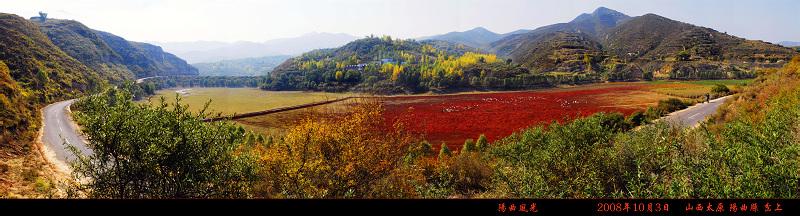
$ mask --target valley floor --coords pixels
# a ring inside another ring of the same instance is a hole
[[[433,143],[437,144],[444,142],[453,148],[457,148],[466,140],[484,133],[491,142],[527,127],[586,116],[599,112],[620,112],[627,115],[635,111],[643,110],[663,99],[674,98],[690,101],[699,101],[716,84],[723,84],[734,89],[752,80],[702,80],[700,81],[666,81],[603,83],[577,86],[561,86],[557,88],[524,91],[482,92],[478,91],[447,94],[402,95],[374,97],[382,102],[386,111],[384,115],[388,126],[398,121],[405,121],[408,128]],[[157,103],[158,97],[162,96],[173,102],[177,91],[182,95],[182,103],[188,105],[193,110],[200,110],[210,99],[209,111],[229,114],[250,112],[322,101],[357,95],[348,93],[300,92],[295,91],[287,92],[264,91],[253,88],[198,88],[184,89],[163,89],[148,101],[152,104]],[[245,128],[268,135],[281,135],[298,120],[314,115],[346,112],[353,103],[358,103],[365,99],[355,99],[316,107],[234,120]]]

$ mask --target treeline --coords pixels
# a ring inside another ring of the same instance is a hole
[[[264,85],[268,78],[264,76],[168,76],[164,77],[154,77],[135,84],[131,83],[126,84],[136,100],[150,95],[154,95],[156,91],[168,88],[184,87],[188,88],[199,87],[236,88],[257,88]]]

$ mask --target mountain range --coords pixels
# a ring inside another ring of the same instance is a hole
[[[576,72],[612,70],[635,73],[641,78],[647,73],[664,78],[697,78],[698,71],[714,71],[718,73],[715,77],[732,77],[737,73],[764,67],[774,67],[786,60],[797,52],[768,42],[749,40],[719,32],[713,29],[676,21],[654,14],[632,17],[620,12],[604,7],[599,7],[591,13],[582,13],[569,22],[549,25],[529,30],[521,30],[504,34],[498,34],[481,27],[462,32],[452,32],[445,34],[421,38],[421,40],[440,40],[467,45],[507,58],[532,70],[542,72]],[[677,55],[684,55],[693,61],[675,61]],[[800,45],[787,41],[779,44],[789,47]]]
[[[286,55],[296,55],[316,49],[338,47],[343,45],[358,38],[359,37],[341,33],[310,33],[297,37],[268,40],[264,42],[251,42],[243,41],[230,43],[224,42],[207,41],[187,42],[151,42],[162,47],[169,52],[173,53],[191,63],[199,63],[246,58]]]
[[[777,44],[779,44],[783,46],[790,47],[800,47],[800,42],[794,41],[782,41]]]
[[[236,59],[205,63],[196,63],[192,65],[199,69],[198,70],[200,76],[265,76],[280,64],[292,57],[287,55],[280,55],[278,56],[270,56],[251,58]]]
[[[481,27],[476,27],[476,28],[469,30],[461,32],[451,32],[444,34],[418,38],[417,40],[425,41],[430,40],[437,40],[450,42],[465,45],[476,48],[483,49],[489,48],[489,46],[491,43],[511,35],[522,34],[530,31],[531,30],[522,29],[507,33],[503,34],[494,33],[485,28]]]
[[[462,32],[454,32],[412,40],[399,40],[388,37],[359,39],[336,49],[317,50],[289,59],[273,70],[268,89],[301,89],[310,90],[400,92],[445,91],[456,89],[515,89],[570,84],[611,81],[628,81],[662,79],[718,79],[753,78],[759,69],[780,67],[798,52],[794,49],[762,41],[744,39],[708,28],[678,21],[654,14],[648,14],[633,17],[602,6],[591,13],[580,14],[571,21],[503,34],[497,34],[481,27]]]
[[[640,77],[650,73],[654,76],[662,78],[694,79],[699,78],[729,78],[740,72],[745,72],[765,67],[777,67],[797,53],[794,50],[766,42],[745,39],[719,32],[713,29],[676,21],[654,14],[649,14],[633,17],[601,6],[591,14],[581,14],[570,22],[551,25],[538,28],[526,33],[509,36],[494,42],[490,46],[492,51],[532,70],[542,72],[576,72],[614,70],[622,69],[631,73],[644,73]],[[699,77],[701,73],[713,72],[715,75],[708,77]]]

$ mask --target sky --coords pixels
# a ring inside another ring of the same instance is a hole
[[[590,13],[598,7],[604,6],[632,16],[654,13],[676,20],[712,28],[719,31],[746,38],[773,42],[786,41],[800,41],[800,0],[671,0],[441,0],[0,0],[0,12],[17,14],[26,18],[36,16],[39,11],[48,12],[50,18],[71,19],[79,21],[93,29],[106,31],[136,41],[178,42],[183,41],[251,41],[258,42],[279,38],[294,37],[313,32],[345,33],[357,36],[376,35],[388,35],[401,38],[415,38],[455,31],[464,31],[480,26],[501,34],[520,29],[533,29],[540,26],[569,21],[582,13]]]

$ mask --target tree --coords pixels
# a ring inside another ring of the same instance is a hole
[[[443,142],[441,145],[438,157],[440,161],[448,157],[452,156],[452,152],[451,151],[446,144],[446,143]]]
[[[106,93],[94,95],[76,102],[76,120],[82,127],[82,132],[87,135],[92,154],[86,157],[73,146],[70,147],[78,159],[73,162],[73,175],[78,179],[87,179],[75,188],[93,198],[251,198],[252,183],[257,179],[258,168],[250,146],[246,145],[246,132],[240,127],[227,122],[204,123],[205,111],[195,114],[188,111],[188,107],[179,103],[179,99],[169,106],[163,100],[158,107],[131,102],[132,95],[126,90],[109,89]]]
[[[335,74],[335,79],[338,81],[342,81],[344,77],[344,73],[341,71],[336,71]]]
[[[466,140],[465,140],[464,144],[462,147],[461,153],[472,152],[473,152],[477,149],[475,147],[475,143],[472,139],[468,139]]]
[[[485,135],[483,134],[481,134],[477,140],[476,143],[476,150],[480,152],[481,152],[485,151],[488,147],[489,144],[487,139]]]

